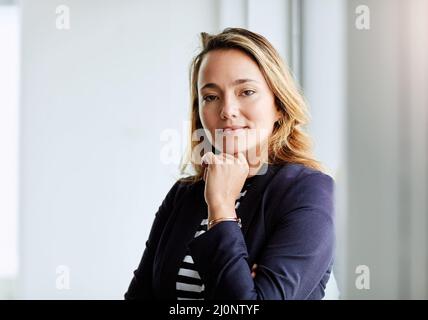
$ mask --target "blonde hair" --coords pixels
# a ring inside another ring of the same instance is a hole
[[[275,98],[276,107],[281,111],[282,116],[275,124],[269,140],[268,151],[268,164],[276,164],[297,163],[318,170],[322,170],[321,164],[313,158],[311,138],[303,131],[303,126],[307,124],[309,119],[306,103],[295,82],[290,72],[278,53],[269,41],[261,35],[242,28],[226,28],[219,34],[213,35],[203,32],[201,33],[202,49],[191,62],[189,78],[190,86],[190,142],[181,164],[181,173],[185,174],[189,162],[196,173],[180,180],[193,183],[202,180],[204,169],[200,164],[192,160],[192,151],[199,141],[192,141],[192,134],[195,130],[203,128],[199,115],[198,106],[199,101],[197,84],[199,70],[204,56],[210,51],[222,49],[237,49],[245,53],[256,62]]]

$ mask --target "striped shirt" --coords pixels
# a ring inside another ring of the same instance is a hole
[[[189,249],[187,250],[178,272],[176,284],[176,294],[178,300],[204,300],[204,294],[205,288],[199,273],[196,269],[192,258]],[[241,191],[235,203],[235,209],[238,215],[238,209],[241,202],[243,198],[246,194],[249,186],[251,185],[253,176],[249,178],[247,178]],[[202,220],[194,236],[194,239],[207,231],[208,218]]]

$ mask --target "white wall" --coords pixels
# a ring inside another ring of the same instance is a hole
[[[315,155],[323,164],[331,175],[335,178],[336,188],[336,232],[337,236],[336,257],[334,269],[334,274],[339,283],[339,288],[342,294],[344,293],[343,272],[346,267],[344,242],[347,238],[343,233],[346,222],[346,157],[344,145],[345,136],[346,96],[346,6],[343,0],[306,0],[302,2],[301,41],[301,67],[300,78],[304,93],[309,105],[311,120],[309,131],[313,139]]]
[[[55,1],[24,1],[22,5],[22,59],[21,154],[20,271],[20,298],[122,298],[140,258],[154,214],[175,179],[175,166],[166,167],[160,163],[160,132],[166,128],[181,128],[181,119],[187,119],[187,69],[198,42],[198,31],[216,32],[216,8],[212,1],[191,0],[183,1],[105,1]],[[71,13],[70,30],[56,30],[55,7],[63,4],[68,5]],[[56,290],[56,267],[66,265],[70,272],[70,290]]]
[[[0,1],[0,123],[0,299],[5,298],[9,298],[13,293],[13,280],[17,273],[18,261],[18,241],[17,237],[18,221],[17,217],[18,207],[18,93],[19,80],[18,78],[19,72],[19,30],[18,11],[15,5],[5,5]]]
[[[345,113],[346,109],[344,104],[346,87],[345,81],[346,53],[346,31],[345,6],[342,0],[325,0],[321,1],[311,0],[304,0],[303,5],[303,14],[302,71],[302,85],[310,107],[311,116],[313,120],[310,125],[310,131],[314,138],[315,152],[318,158],[322,160],[334,176],[339,175],[343,170],[344,163],[343,150],[343,137]]]

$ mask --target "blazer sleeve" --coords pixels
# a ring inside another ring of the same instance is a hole
[[[270,223],[271,227],[267,237],[266,243],[257,262],[258,266],[255,279],[251,278],[251,271],[247,261],[248,255],[246,244],[242,233],[238,225],[234,222],[223,222],[216,225],[207,232],[192,240],[190,244],[190,250],[195,264],[198,268],[202,279],[205,284],[207,299],[260,300],[268,299],[275,300],[314,298],[313,292],[319,289],[321,280],[328,270],[333,260],[334,245],[333,200],[334,187],[332,178],[327,175],[318,172],[309,174],[296,180],[288,190],[274,190],[280,193],[278,204],[275,208]]]
[[[173,207],[179,182],[176,182],[166,196],[156,213],[146,245],[143,255],[138,267],[134,272],[134,275],[127,291],[124,296],[126,300],[143,299],[151,300],[155,298],[153,294],[152,284],[153,272],[153,263],[156,250],[158,244],[168,217]]]

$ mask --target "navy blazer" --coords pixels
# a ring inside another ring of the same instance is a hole
[[[125,295],[125,299],[176,299],[176,282],[179,269],[188,245],[195,265],[205,286],[205,299],[222,299],[245,300],[268,299],[280,300],[287,299],[322,299],[332,266],[334,250],[334,209],[333,202],[334,183],[330,176],[298,164],[268,165],[266,174],[255,176],[237,211],[242,221],[242,229],[236,222],[228,221],[217,224],[208,231],[195,238],[195,233],[202,220],[207,217],[207,206],[204,199],[204,180],[191,184],[177,181],[168,193],[156,214],[143,256]],[[255,262],[258,266],[255,279],[251,275],[251,267]]]

